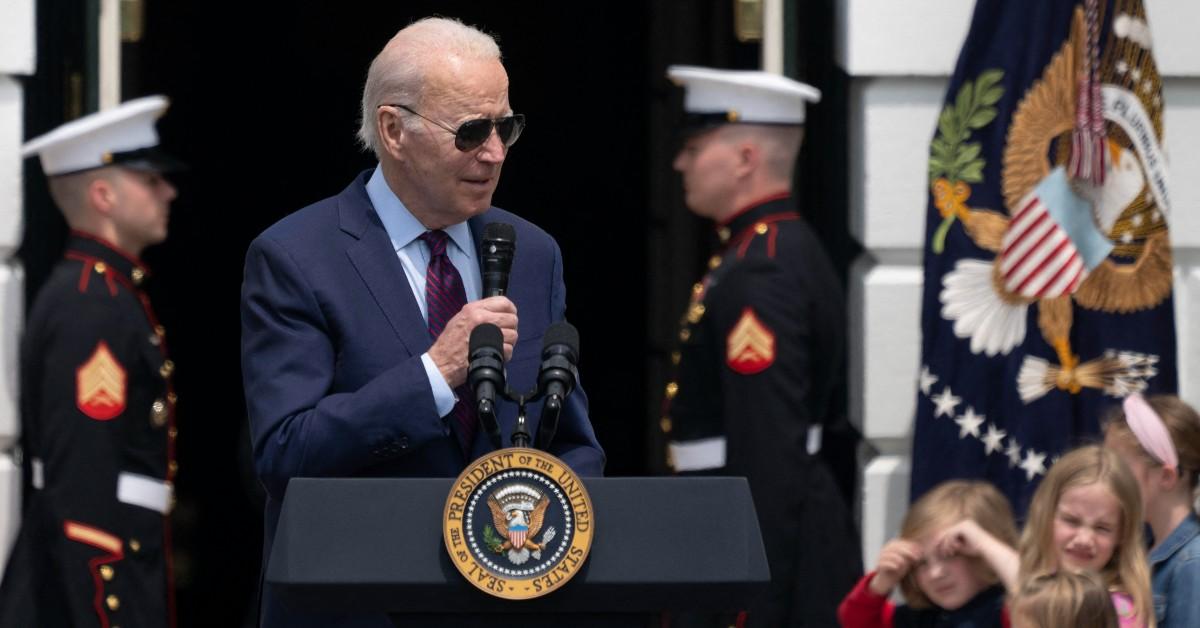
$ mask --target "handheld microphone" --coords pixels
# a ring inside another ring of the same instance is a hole
[[[481,424],[496,449],[501,449],[501,436],[495,410],[495,402],[497,391],[504,391],[505,381],[503,350],[503,334],[495,324],[483,323],[473,329],[469,339],[469,354],[468,383],[475,396],[477,413]]]
[[[516,233],[512,225],[504,223],[488,223],[484,229],[481,247],[481,255],[482,293],[484,298],[495,296],[505,296],[507,292],[509,275],[515,250]]]
[[[554,436],[565,398],[573,391],[578,379],[579,334],[574,326],[564,321],[551,325],[545,334],[542,352],[542,363],[538,378],[538,388],[544,395],[544,400],[537,438],[537,447],[544,450],[548,447]]]

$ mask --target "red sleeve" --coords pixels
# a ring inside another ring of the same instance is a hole
[[[869,589],[869,585],[876,572],[872,571],[863,576],[850,593],[843,599],[838,609],[838,618],[842,628],[892,628],[895,605],[888,601],[887,597],[878,595]]]
[[[1002,628],[1010,628],[1010,621],[1009,608],[1007,602],[1002,606],[1001,613],[1001,622]]]

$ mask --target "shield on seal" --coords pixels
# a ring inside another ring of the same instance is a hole
[[[524,525],[515,525],[508,528],[508,537],[513,547],[518,549],[524,546],[528,531],[528,527]]]

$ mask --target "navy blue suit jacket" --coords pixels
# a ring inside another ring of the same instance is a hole
[[[365,191],[368,170],[341,192],[286,217],[262,233],[248,249],[242,293],[242,368],[257,473],[266,489],[264,570],[288,482],[292,477],[454,477],[467,464],[452,424],[438,415],[421,356],[433,343],[393,246]],[[514,390],[531,390],[536,382],[542,337],[550,324],[564,319],[565,298],[560,251],[554,239],[536,226],[506,211],[492,208],[468,222],[477,247],[485,224],[502,221],[513,225],[518,237],[507,297],[517,306],[519,339],[506,370]],[[586,395],[580,387],[568,398],[551,451],[583,476],[601,475],[605,459],[588,419]],[[322,616],[292,613],[267,590],[262,591],[262,626],[390,626],[383,616]],[[506,446],[515,424],[516,405],[502,402],[498,414]],[[476,432],[471,460],[492,449],[482,428]],[[529,409],[531,433],[536,434],[540,405]]]

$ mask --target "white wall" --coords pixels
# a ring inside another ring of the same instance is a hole
[[[18,151],[23,138],[23,99],[21,87],[14,77],[33,73],[35,64],[35,45],[34,0],[3,0],[0,4],[0,452],[6,451],[14,444],[19,432],[19,416],[17,406],[17,348],[23,309],[23,275],[18,263],[10,261],[20,243],[22,232],[22,162]],[[20,471],[9,454],[0,453],[0,565],[6,563],[9,549],[19,525]]]
[[[838,0],[838,63],[850,75],[850,221],[853,234],[866,248],[851,275],[851,405],[865,436],[881,455],[863,462],[862,522],[864,561],[872,568],[880,546],[895,533],[907,504],[910,441],[920,349],[921,256],[925,223],[927,154],[945,89],[969,25],[974,3],[963,0]],[[1200,178],[1200,59],[1200,39],[1191,32],[1200,19],[1200,3],[1195,0],[1144,0],[1153,33],[1156,59],[1164,78],[1166,144],[1171,164],[1173,212],[1170,218],[1177,273],[1176,293],[1181,395],[1194,405],[1200,401],[1200,313]]]

